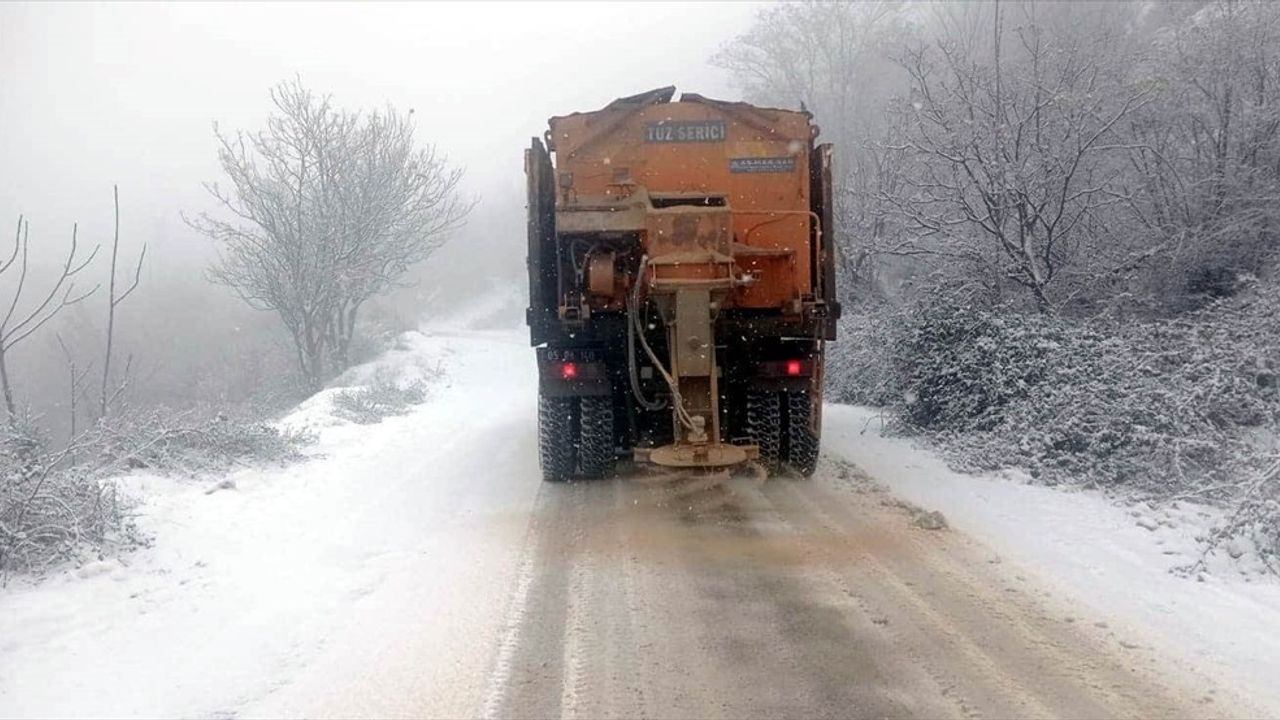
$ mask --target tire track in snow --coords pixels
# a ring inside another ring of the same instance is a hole
[[[515,584],[505,616],[495,659],[488,680],[479,716],[488,720],[498,717],[506,701],[512,678],[523,629],[526,623],[527,611],[538,559],[539,517],[538,511],[545,502],[545,488],[540,488],[534,502],[528,528],[526,532]]]
[[[593,575],[595,561],[583,525],[589,521],[583,512],[585,486],[577,483],[573,488],[572,506],[574,519],[573,542],[578,549],[573,555],[574,559],[570,572],[564,622],[564,633],[562,641],[560,716],[564,718],[589,717],[581,712],[580,701],[587,696],[587,684],[589,680],[588,656],[594,655],[591,649],[593,645],[588,628],[588,617],[595,586]]]
[[[813,483],[781,486],[778,498],[790,509],[788,514],[802,522],[815,522],[833,532],[860,525],[877,533],[892,533],[893,541],[886,546],[887,536],[866,545],[860,541],[843,548],[858,560],[836,576],[837,581],[854,583],[855,576],[841,577],[857,567],[875,579],[860,589],[887,602],[881,609],[895,628],[909,629],[900,639],[903,651],[918,658],[953,699],[959,700],[967,715],[1059,717],[1077,715],[1094,717],[1119,716],[1129,717],[1214,715],[1210,708],[1178,709],[1179,690],[1139,671],[1131,657],[1117,657],[1048,618],[1033,595],[1013,592],[998,574],[985,574],[963,551],[964,538],[923,534],[889,512],[894,504],[877,490],[858,499],[837,497],[823,481],[815,479]],[[928,627],[929,642],[911,641],[912,631]],[[913,651],[913,645],[933,650],[922,655]],[[835,548],[823,545],[821,550],[830,554]]]
[[[873,553],[860,551],[845,560],[855,560],[862,571],[874,577],[876,581],[872,586],[851,582],[837,572],[841,559],[822,543],[814,543],[815,551],[825,558],[821,573],[826,581],[849,596],[872,621],[883,626],[881,632],[892,641],[893,647],[926,674],[957,712],[968,717],[982,717],[973,700],[959,688],[973,685],[953,676],[945,662],[940,664],[927,652],[923,652],[897,629],[903,627],[918,628],[927,622],[930,632],[937,640],[934,648],[947,647],[964,658],[963,667],[989,678],[1002,677],[991,660],[985,653],[919,597],[917,590],[902,582],[881,563]],[[807,518],[815,520],[824,528],[837,532],[841,526],[793,483],[782,482],[776,485],[790,502],[786,506],[787,524],[799,530]],[[1000,707],[997,716],[1052,717],[1050,711],[1016,682],[1008,679],[1001,683],[1001,698],[984,703],[989,707]],[[883,590],[890,590],[894,593],[886,600]],[[880,601],[873,601],[868,595],[880,595]],[[785,500],[775,494],[774,501]],[[899,622],[889,622],[891,617]]]

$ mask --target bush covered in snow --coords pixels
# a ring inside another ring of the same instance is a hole
[[[400,384],[392,375],[385,373],[376,373],[369,385],[341,390],[334,394],[332,400],[335,415],[358,424],[374,424],[389,416],[404,414],[411,407],[422,402],[426,396],[426,384],[419,379]]]
[[[87,434],[85,441],[95,455],[98,471],[116,473],[144,467],[158,472],[193,475],[219,473],[249,465],[280,464],[301,459],[301,447],[311,439],[306,434],[278,428],[270,424],[246,418],[232,418],[220,412],[191,411],[175,413],[159,409],[116,417],[107,423],[101,423]]]
[[[1276,450],[1259,440],[1274,436],[1280,417],[1280,288],[1255,286],[1252,291],[1175,319],[1127,320],[1109,316],[1080,319],[1014,312],[947,301],[941,297],[846,324],[847,333],[832,365],[834,399],[886,403],[901,428],[926,434],[937,441],[957,467],[968,470],[1025,469],[1037,482],[1081,484],[1153,498],[1189,498],[1218,503],[1243,503],[1235,526],[1217,535],[1270,533],[1263,540],[1274,551],[1280,551],[1280,483],[1273,474],[1261,482]]]
[[[30,423],[12,422],[0,430],[0,580],[14,570],[39,572],[56,562],[73,557],[80,550],[102,544],[114,532],[127,531],[113,485],[101,481],[81,466],[59,467],[70,456],[66,450],[59,453],[48,453],[46,440]]]
[[[0,578],[11,572],[42,572],[53,564],[96,552],[111,544],[130,545],[140,541],[129,525],[111,477],[142,468],[159,473],[197,476],[225,472],[239,466],[286,462],[301,458],[300,449],[309,437],[249,419],[232,419],[220,413],[174,412],[155,409],[144,412],[125,412],[100,421],[57,450],[32,424],[17,421],[0,429]]]

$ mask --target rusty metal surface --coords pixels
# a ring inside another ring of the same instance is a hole
[[[699,446],[678,444],[674,444],[651,449],[646,454],[647,461],[660,466],[679,468],[719,468],[736,466],[745,463],[752,458],[749,450],[755,446],[743,446],[720,444]]]
[[[619,291],[621,283],[617,282],[615,265],[616,257],[612,252],[596,253],[590,257],[587,273],[589,290],[592,294],[607,297],[612,297]]]
[[[714,339],[710,306],[711,298],[710,291],[704,288],[684,287],[676,290],[675,313],[671,343],[676,362],[677,378],[712,375],[715,357]]]
[[[558,176],[572,182],[557,185],[557,223],[562,232],[643,230],[641,241],[647,255],[655,258],[695,243],[735,259],[735,274],[752,278],[724,299],[726,307],[781,308],[791,301],[813,297],[818,285],[812,266],[816,224],[810,212],[810,155],[814,130],[807,113],[712,101],[693,94],[671,103],[666,89],[622,99],[601,110],[552,118],[550,136],[556,147]],[[658,207],[655,200],[666,196],[715,198],[720,207],[689,205]]]

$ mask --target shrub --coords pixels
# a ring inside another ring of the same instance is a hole
[[[301,447],[312,440],[306,433],[282,430],[272,425],[251,419],[231,417],[219,412],[193,411],[177,413],[163,409],[155,409],[147,412],[127,414],[98,425],[81,442],[95,454],[98,472],[120,472],[142,468],[164,473],[199,474],[221,473],[242,466],[288,463],[302,458]]]
[[[862,329],[896,319],[902,326],[881,333],[886,378],[875,378],[874,385],[848,390],[875,374],[846,375],[857,363],[832,363],[837,399],[884,397],[900,428],[930,435],[957,469],[975,471],[1022,467],[1038,482],[1097,487],[1153,499],[1188,498],[1236,506],[1232,517],[1244,518],[1222,537],[1245,533],[1280,552],[1280,538],[1274,528],[1280,523],[1280,482],[1265,474],[1268,452],[1255,441],[1280,425],[1280,288],[1265,285],[1178,318],[1129,321],[1103,316],[1079,320],[933,300],[904,310],[884,310],[879,320],[863,321]],[[1253,489],[1249,479],[1262,475],[1271,479]],[[884,387],[898,388],[899,393],[881,393]]]
[[[29,423],[15,422],[0,430],[0,577],[12,572],[41,573],[56,563],[97,551],[113,542],[129,546],[142,541],[125,519],[111,476],[142,468],[156,472],[195,475],[222,473],[239,466],[289,462],[301,458],[300,448],[310,437],[251,420],[230,418],[220,413],[190,411],[182,413],[156,409],[145,412],[127,412],[115,415],[78,435],[62,450],[50,450],[46,439]]]
[[[1025,397],[1051,374],[1054,357],[1063,350],[1066,339],[1061,328],[1039,315],[1005,316],[992,311],[937,301],[918,306],[907,318],[907,327],[893,347],[893,369],[905,391],[905,420],[922,429],[949,430],[988,429],[998,424],[1005,406]]]
[[[0,579],[12,572],[40,572],[57,562],[71,558],[81,549],[102,544],[113,530],[126,530],[114,486],[102,482],[79,467],[58,468],[64,453],[49,455],[46,451],[46,440],[27,421],[15,421],[0,430]]]
[[[419,379],[402,385],[387,373],[377,373],[369,385],[341,390],[333,395],[332,401],[335,415],[359,424],[374,424],[389,416],[405,414],[411,406],[422,403],[426,396],[426,384]]]

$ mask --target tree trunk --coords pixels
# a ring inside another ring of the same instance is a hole
[[[1036,303],[1037,311],[1043,315],[1054,315],[1052,306],[1046,295],[1042,285],[1037,284],[1032,286],[1032,290]]]
[[[16,421],[17,416],[15,402],[11,388],[7,365],[6,354],[4,349],[0,346],[0,386],[2,386],[4,400],[8,423],[12,426]]]
[[[325,328],[316,329],[314,321],[304,316],[296,325],[288,325],[294,345],[298,367],[309,390],[315,391],[321,388],[325,379],[324,366],[324,357],[326,345],[325,338],[326,333]]]
[[[116,271],[118,255],[119,231],[119,217],[118,186],[114,191],[115,218],[113,247],[110,268],[108,303],[108,317],[102,379],[100,391],[100,401],[99,418],[105,418],[108,412],[110,375],[111,371],[111,361],[113,349],[114,324],[116,301]]]

